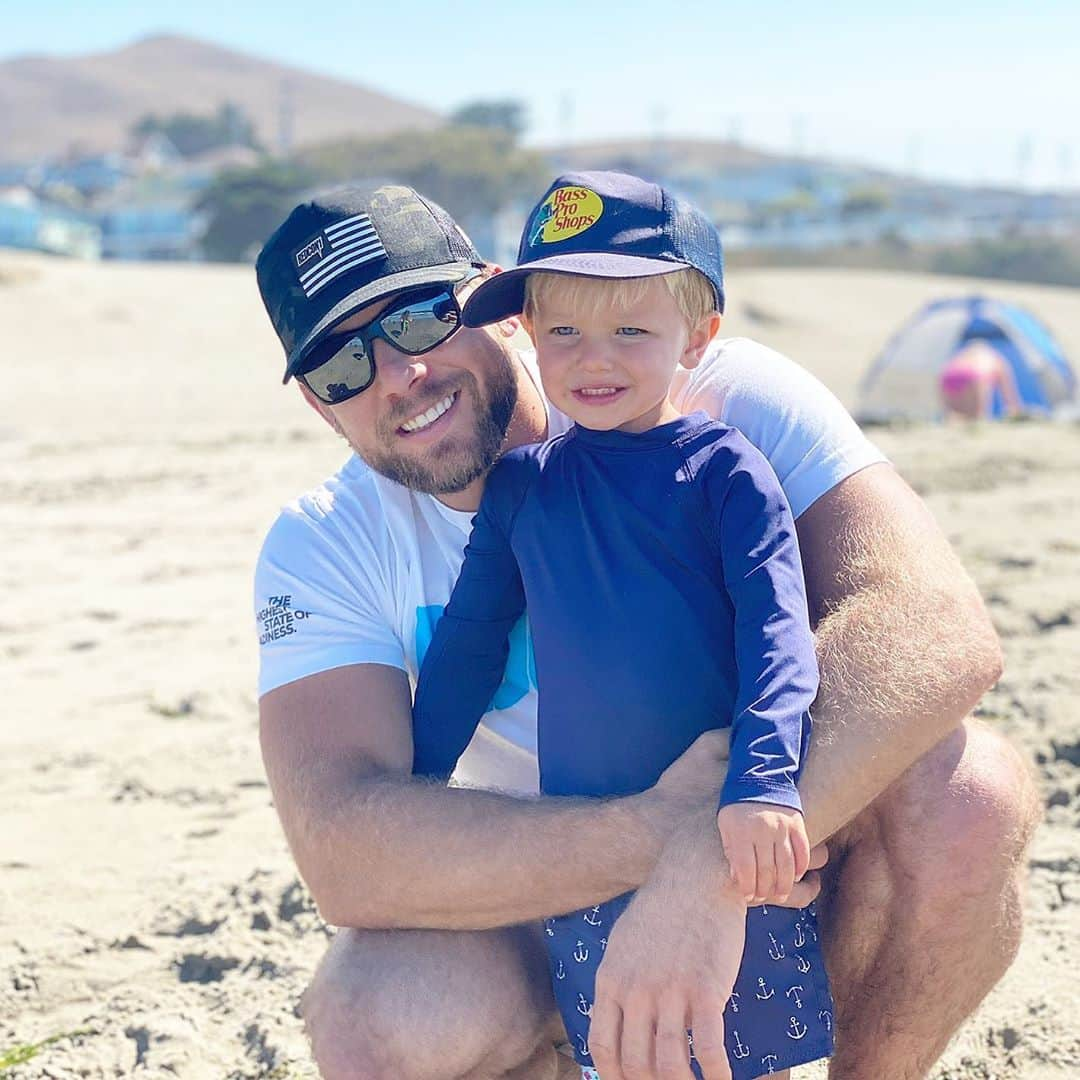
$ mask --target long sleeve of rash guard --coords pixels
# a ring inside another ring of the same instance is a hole
[[[519,471],[513,461],[500,464],[488,478],[484,496],[474,521],[459,577],[421,665],[413,707],[414,774],[448,779],[502,680],[507,662],[509,633],[525,609],[525,597],[520,572],[508,538],[514,499],[510,488]]]
[[[705,480],[714,510],[719,512],[719,540],[724,582],[733,603],[735,615],[734,638],[738,682],[733,711],[730,766],[721,792],[720,806],[739,801],[769,802],[801,810],[796,783],[810,735],[810,708],[818,688],[818,673],[794,521],[779,483],[765,458],[741,437],[736,444],[737,460],[734,468],[719,470],[721,484]]]

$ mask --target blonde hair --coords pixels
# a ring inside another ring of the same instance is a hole
[[[544,271],[537,271],[526,276],[523,314],[531,321],[540,305],[553,302],[555,298],[576,310],[583,310],[593,313],[608,306],[628,311],[643,302],[653,277],[635,278],[608,278]],[[711,283],[697,269],[687,268],[658,276],[669,290],[691,331],[705,318],[717,311],[716,297]]]

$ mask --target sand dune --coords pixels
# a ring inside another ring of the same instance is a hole
[[[300,886],[272,810],[257,749],[250,574],[258,546],[279,505],[338,465],[344,449],[280,380],[281,352],[262,314],[251,271],[241,268],[88,265],[0,253],[0,357],[7,380],[0,428],[1,654],[7,691],[0,768],[0,1071],[13,1077],[300,1077],[312,1074],[294,1007],[325,944],[325,932]],[[1027,936],[1016,966],[962,1031],[934,1075],[942,1078],[1072,1078],[1080,1074],[1076,971],[1080,963],[1080,729],[1080,426],[1020,422],[992,427],[886,429],[875,437],[928,502],[983,590],[1004,642],[1009,670],[980,711],[1018,743],[1040,777],[1048,808],[1031,854]],[[745,272],[732,277],[730,332],[751,334],[803,361],[850,403],[859,374],[890,330],[924,299],[964,285],[931,277],[802,270]],[[1080,359],[1080,292],[995,285],[984,289],[1031,304]]]

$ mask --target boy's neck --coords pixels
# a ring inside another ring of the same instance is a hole
[[[641,434],[667,423],[680,418],[682,414],[671,402],[669,397],[665,397],[664,400],[640,416],[618,426],[615,430],[632,434]]]

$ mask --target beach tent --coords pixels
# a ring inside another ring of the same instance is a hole
[[[1066,358],[1046,328],[1026,310],[994,299],[975,297],[938,299],[927,304],[894,334],[861,382],[856,417],[869,422],[899,419],[933,420],[942,416],[938,382],[941,371],[958,348],[977,338],[984,340],[1000,352],[1012,367],[1018,392],[1027,412],[1044,415],[1075,400],[1078,381]],[[992,408],[995,416],[1004,415],[1003,403],[996,399]]]

